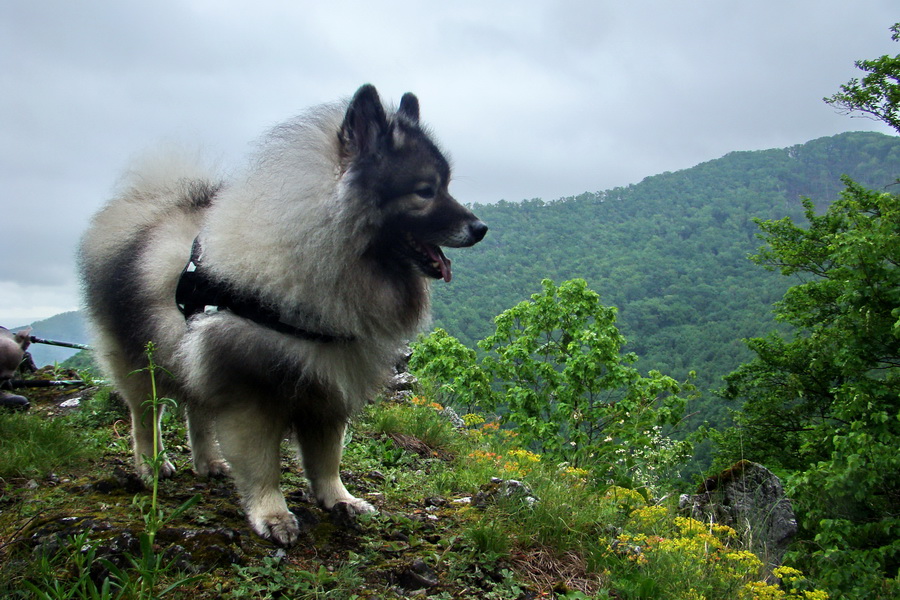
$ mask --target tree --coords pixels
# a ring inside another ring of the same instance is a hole
[[[440,397],[442,401],[471,413],[480,404],[491,404],[486,399],[494,396],[489,375],[479,367],[475,351],[468,348],[442,328],[437,328],[430,334],[419,339],[413,346],[414,350],[410,362],[410,368],[420,380],[432,384],[429,392]]]
[[[541,292],[496,316],[496,332],[477,344],[486,353],[477,366],[474,353],[440,330],[420,341],[414,348],[412,367],[417,374],[442,380],[441,390],[466,402],[474,399],[482,408],[500,413],[506,426],[515,429],[521,440],[550,459],[593,470],[601,480],[612,480],[628,486],[657,485],[673,474],[672,469],[688,457],[689,443],[670,440],[661,429],[678,421],[685,405],[679,394],[681,387],[674,379],[652,371],[644,378],[633,365],[638,357],[620,352],[625,340],[616,327],[616,309],[601,305],[599,295],[588,288],[584,279],[574,279],[557,286],[545,278]]]
[[[796,334],[789,340],[777,335],[749,340],[756,358],[726,377],[725,398],[744,402],[736,418],[737,427],[721,437],[723,455],[756,457],[789,470],[788,488],[794,499],[809,552],[793,556],[834,593],[845,598],[895,598],[900,596],[900,393],[900,194],[866,189],[844,177],[845,190],[823,215],[817,216],[811,201],[804,201],[809,227],[800,229],[789,219],[758,222],[767,245],[753,260],[804,281],[790,288],[776,308],[777,318],[793,326]],[[869,75],[841,86],[841,92],[824,101],[849,112],[862,112],[900,129],[900,55],[855,63]],[[900,41],[900,22],[892,27],[894,41]]]
[[[793,556],[837,596],[849,598],[896,598],[900,593],[900,401],[900,195],[865,188],[844,177],[845,191],[824,215],[817,216],[811,201],[803,201],[809,226],[803,230],[788,219],[758,222],[767,245],[753,261],[804,280],[789,289],[776,308],[777,318],[796,328],[791,340],[774,334],[748,341],[757,357],[726,377],[725,398],[743,401],[743,407],[736,417],[737,427],[720,437],[724,456],[747,456],[789,469],[788,488],[794,499],[810,552]],[[824,101],[848,112],[862,112],[887,123],[900,133],[900,55],[855,63],[869,75],[841,86],[841,92]],[[900,22],[892,27],[894,41],[900,41]]]
[[[811,549],[806,569],[834,592],[853,598],[895,598],[900,589],[900,453],[896,452],[900,435],[900,195],[868,190],[845,178],[846,190],[824,215],[817,216],[810,200],[805,201],[807,229],[800,228],[789,219],[758,222],[767,245],[753,261],[805,281],[790,288],[776,308],[777,318],[796,328],[792,340],[774,334],[748,342],[757,357],[726,378],[725,398],[743,401],[743,407],[736,417],[737,427],[722,437],[725,455],[760,460],[791,470],[787,483]]]
[[[877,59],[855,61],[857,68],[868,73],[861,81],[855,78],[840,87],[842,91],[824,99],[825,102],[846,113],[861,112],[886,123],[896,130],[900,131],[900,55],[892,57],[885,55]],[[900,22],[891,27],[893,41],[900,41]]]

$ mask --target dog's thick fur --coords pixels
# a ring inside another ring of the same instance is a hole
[[[279,489],[279,443],[289,434],[296,440],[315,499],[327,510],[342,502],[353,512],[373,511],[373,506],[347,492],[338,474],[346,420],[379,390],[403,342],[413,337],[429,310],[428,289],[432,278],[450,279],[450,264],[438,247],[467,247],[480,241],[488,228],[448,194],[449,163],[419,123],[419,104],[412,94],[404,95],[397,111],[386,111],[373,87],[366,84],[348,102],[320,107],[269,132],[246,174],[223,183],[175,159],[142,166],[129,175],[121,192],[95,216],[81,244],[79,256],[87,309],[96,337],[97,357],[131,408],[136,466],[146,476],[153,442],[152,426],[142,405],[151,393],[147,375],[133,372],[146,366],[145,344],[153,341],[156,361],[173,376],[160,378],[161,394],[176,398],[186,408],[194,468],[202,476],[232,473],[253,530],[285,546],[297,540],[299,528]],[[186,320],[175,303],[175,289],[197,236],[202,244],[204,269],[225,288],[277,311],[284,320],[326,339],[280,332],[228,310],[200,312]],[[174,467],[166,462],[161,475],[172,475]]]

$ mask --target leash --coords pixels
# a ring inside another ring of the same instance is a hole
[[[90,346],[83,344],[52,340],[45,339],[34,336],[29,336],[30,343],[36,343],[84,350],[93,350]]]

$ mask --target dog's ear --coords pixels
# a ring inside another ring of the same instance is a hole
[[[369,83],[359,88],[353,97],[346,112],[339,134],[343,152],[346,157],[364,154],[374,149],[379,136],[386,132],[388,128],[387,118],[382,104],[375,87]]]
[[[418,99],[414,94],[407,92],[401,98],[398,114],[402,115],[414,124],[418,124],[420,116]]]

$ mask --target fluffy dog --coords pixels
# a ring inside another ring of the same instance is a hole
[[[451,167],[420,121],[417,97],[405,93],[397,110],[385,109],[374,87],[365,84],[348,102],[320,106],[272,130],[263,140],[245,175],[224,182],[175,158],[142,165],[127,176],[121,192],[94,217],[80,247],[79,262],[88,315],[95,333],[98,358],[131,409],[136,468],[145,476],[149,471],[145,458],[153,452],[153,429],[143,406],[150,393],[149,377],[135,371],[146,366],[145,345],[154,342],[156,360],[171,376],[160,379],[160,393],[175,398],[186,410],[194,470],[201,475],[232,474],[253,530],[283,546],[296,542],[300,529],[279,488],[281,441],[289,435],[296,440],[315,500],[327,510],[343,502],[352,513],[370,512],[374,507],[348,493],[338,474],[347,419],[380,389],[402,343],[414,336],[429,312],[429,287],[432,279],[451,280],[451,266],[440,247],[468,247],[483,239],[488,227],[447,192]],[[166,462],[161,475],[172,476],[175,467]]]

